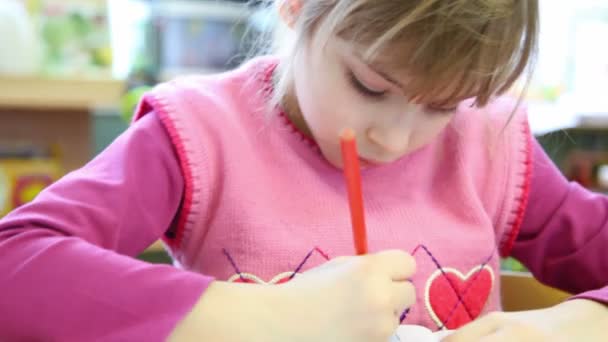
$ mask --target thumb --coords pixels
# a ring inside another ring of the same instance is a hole
[[[378,266],[382,272],[386,272],[390,276],[393,281],[405,281],[411,278],[414,274],[416,270],[416,262],[412,255],[400,250],[389,250],[377,253],[370,256]]]

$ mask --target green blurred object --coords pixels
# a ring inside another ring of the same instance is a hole
[[[34,15],[41,12],[43,8],[42,0],[25,0],[25,5],[27,10],[30,15]]]
[[[510,257],[501,260],[501,268],[502,270],[518,272],[528,272],[528,270],[525,266],[515,259]]]
[[[106,5],[101,2],[79,2],[33,1],[29,0],[27,5],[40,30],[40,34],[44,43],[45,57],[43,70],[46,75],[55,76],[80,77],[111,77],[113,59],[110,38]]]
[[[145,252],[138,256],[138,259],[151,263],[160,264],[171,264],[172,260],[170,256],[164,251],[147,251],[149,252]]]
[[[144,94],[153,87],[147,86],[138,86],[128,91],[121,99],[121,116],[125,122],[130,123],[132,120],[134,112],[137,106]]]

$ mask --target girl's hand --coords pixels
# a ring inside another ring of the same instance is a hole
[[[359,257],[346,257],[338,258],[295,278],[292,282],[285,284],[281,290],[285,293],[289,307],[285,308],[284,316],[297,318],[284,327],[290,332],[288,341],[314,341],[387,342],[400,324],[400,317],[404,310],[414,304],[416,299],[415,290],[409,279],[415,273],[415,261],[411,255],[400,251],[387,251],[376,254]]]
[[[337,258],[282,285],[233,284],[219,281],[211,284],[191,311],[178,325],[170,337],[169,341],[213,341],[234,342],[238,341],[293,342],[332,342],[337,341],[360,342],[387,342],[398,326],[401,313],[414,303],[416,298],[413,285],[407,280],[415,273],[415,262],[411,255],[398,251],[389,251],[366,256]]]
[[[547,341],[583,341],[587,342],[600,341],[608,341],[608,307],[593,301],[581,299],[574,299],[550,308],[538,310],[517,312],[496,312],[485,316],[463,327],[444,339],[443,342],[462,342],[481,341],[485,342],[514,341],[528,341],[532,342]]]

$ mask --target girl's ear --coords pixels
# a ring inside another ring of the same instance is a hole
[[[302,7],[302,0],[281,0],[279,7],[279,12],[280,16],[283,21],[288,27],[293,28],[300,14]]]

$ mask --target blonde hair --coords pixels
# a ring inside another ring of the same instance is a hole
[[[475,105],[483,107],[495,96],[505,93],[527,69],[530,77],[537,46],[539,20],[538,0],[301,0],[301,10],[295,23],[292,36],[284,36],[277,41],[285,56],[276,71],[273,104],[283,104],[293,91],[292,60],[302,47],[313,42],[322,48],[333,37],[339,37],[361,48],[363,58],[366,62],[390,68],[391,72],[402,71],[408,75],[408,94],[412,100],[422,103],[431,101],[437,105],[455,104],[466,98],[475,97]]]

